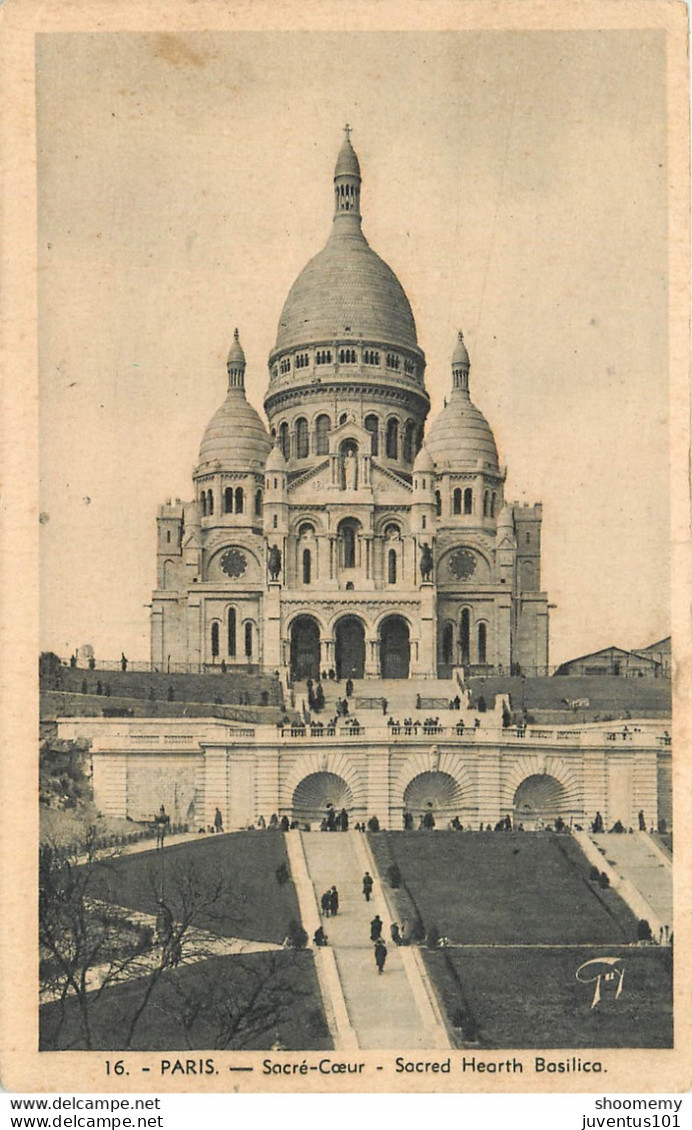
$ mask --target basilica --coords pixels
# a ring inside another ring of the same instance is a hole
[[[236,329],[228,357],[226,398],[205,428],[193,477],[194,499],[162,505],[157,518],[157,585],[151,605],[151,659],[157,669],[234,667],[279,670],[296,680],[331,672],[338,678],[448,678],[456,665],[477,673],[544,672],[548,662],[548,600],[540,585],[541,505],[507,503],[504,493],[505,475],[490,426],[470,397],[470,361],[461,331],[451,353],[449,393],[443,411],[426,427],[430,403],[425,381],[426,364],[408,297],[394,273],[369,245],[362,230],[360,164],[347,130],[334,170],[332,227],[325,246],[303,268],[285,300],[268,362],[269,384],[264,400],[267,425],[245,398],[246,358]]]

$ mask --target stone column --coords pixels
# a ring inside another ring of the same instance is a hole
[[[434,676],[436,672],[436,606],[435,585],[431,582],[421,582],[420,587],[420,630],[417,650],[412,647],[411,660],[411,674],[417,676]],[[414,659],[414,651],[417,652]]]
[[[279,582],[269,581],[268,590],[264,600],[264,666],[275,669],[284,665],[281,644],[281,586]]]
[[[365,662],[364,669],[365,677],[377,677],[379,673],[378,641],[376,636],[366,636],[365,643]]]

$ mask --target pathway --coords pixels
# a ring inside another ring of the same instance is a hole
[[[395,946],[389,939],[390,916],[383,897],[378,876],[368,854],[364,838],[360,833],[300,833],[313,899],[312,921],[317,922],[316,908],[324,891],[336,883],[340,900],[339,914],[322,920],[334,958],[342,997],[359,1048],[449,1047],[449,1042],[417,951]],[[381,976],[376,969],[370,934],[370,920],[378,913],[383,922],[388,951],[387,964]],[[368,904],[362,892],[362,877],[367,868],[375,880],[374,896]],[[308,923],[301,904],[304,924]]]
[[[606,859],[623,878],[629,880],[654,911],[660,921],[672,927],[673,917],[672,864],[645,831],[629,834],[600,834],[591,836],[594,843],[604,851]]]

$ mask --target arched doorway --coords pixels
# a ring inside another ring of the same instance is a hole
[[[525,830],[532,830],[553,824],[557,816],[570,819],[564,786],[554,777],[548,774],[534,774],[524,779],[514,794],[514,825],[523,824]]]
[[[292,679],[302,680],[310,678],[315,679],[319,678],[320,668],[320,627],[312,617],[304,615],[296,618],[291,625],[290,638],[290,662]]]
[[[404,809],[414,816],[414,826],[418,826],[421,816],[431,812],[434,818],[436,826],[443,826],[460,813],[462,806],[462,789],[458,782],[448,773],[439,771],[428,771],[420,774],[412,779],[404,792]]]
[[[343,679],[359,679],[364,677],[365,653],[365,632],[363,623],[356,616],[346,616],[339,620],[335,629],[335,653],[337,678]]]
[[[386,679],[405,679],[409,678],[410,656],[410,640],[408,624],[402,617],[394,615],[386,618],[380,628],[380,648],[381,678]]]
[[[313,773],[305,777],[295,789],[292,800],[292,818],[302,823],[310,823],[322,820],[326,815],[330,806],[338,813],[343,807],[349,812],[353,806],[353,797],[350,789],[344,778],[326,771]]]

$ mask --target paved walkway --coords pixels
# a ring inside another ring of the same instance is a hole
[[[389,939],[390,917],[380,889],[379,877],[369,861],[362,834],[350,832],[301,834],[307,867],[317,907],[324,891],[335,884],[339,893],[340,904],[338,916],[321,919],[336,963],[341,990],[357,1044],[361,1048],[449,1047],[447,1035],[434,1010],[418,952],[395,946]],[[383,921],[388,954],[384,973],[380,975],[376,968],[370,933],[370,921],[378,913]],[[374,896],[369,903],[365,901],[362,891],[362,877],[367,868],[375,880]]]
[[[629,880],[654,911],[661,922],[672,927],[673,913],[672,865],[646,832],[637,832],[630,834],[600,834],[591,836],[594,843],[604,851],[606,859],[623,878]]]

